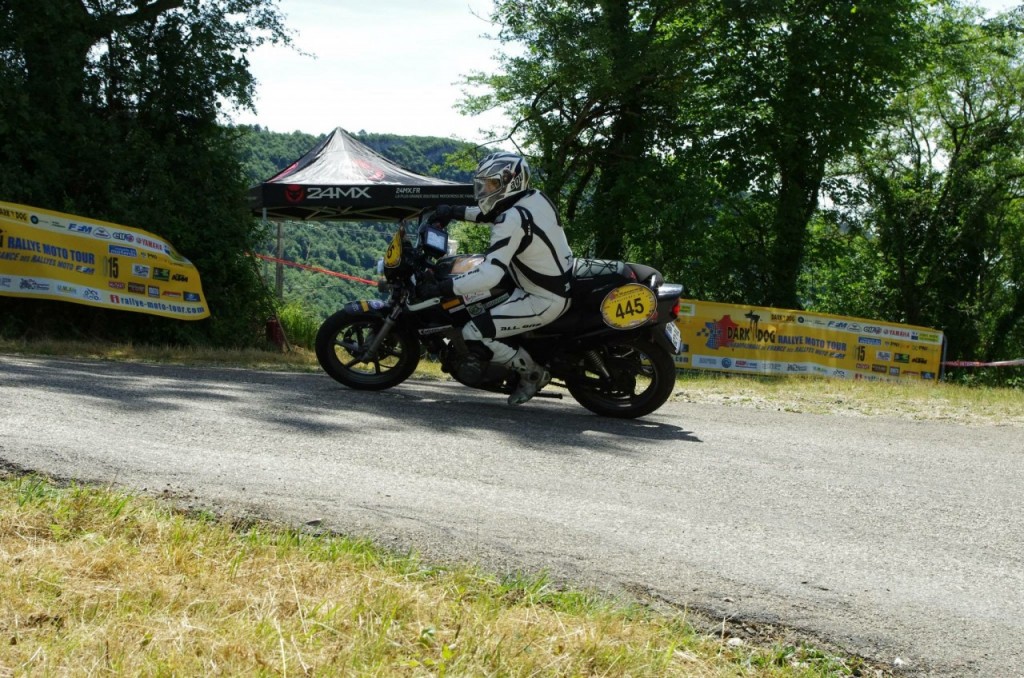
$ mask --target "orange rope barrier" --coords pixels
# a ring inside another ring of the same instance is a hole
[[[988,362],[964,361],[951,361],[942,363],[948,367],[997,367],[1020,366],[1024,366],[1024,359],[1015,359],[1015,360]]]
[[[322,273],[336,277],[374,286],[378,286],[378,282],[329,270],[322,268],[298,263],[273,257],[266,255],[253,253],[253,256],[268,261],[315,272]]]

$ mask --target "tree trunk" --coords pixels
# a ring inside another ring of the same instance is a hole
[[[612,90],[618,93],[619,98],[608,138],[608,146],[602,157],[595,201],[597,220],[594,224],[595,256],[617,259],[625,257],[625,234],[629,231],[632,222],[630,206],[635,191],[637,166],[645,152],[645,136],[642,124],[643,114],[642,93],[632,84],[636,80],[635,65],[641,62],[639,40],[631,23],[632,13],[630,0],[602,0],[601,4],[607,33],[611,62]]]
[[[796,291],[807,240],[807,226],[817,207],[818,189],[823,177],[823,171],[818,170],[820,163],[799,148],[793,148],[779,164],[780,170],[779,188],[776,195],[776,207],[772,227],[773,238],[769,254],[769,286],[765,303],[782,308],[797,309],[803,308]]]

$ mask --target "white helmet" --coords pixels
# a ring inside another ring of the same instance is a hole
[[[529,167],[524,157],[508,152],[497,152],[489,155],[480,162],[473,178],[475,198],[483,214],[488,215],[500,201],[526,191],[529,187],[530,173]]]

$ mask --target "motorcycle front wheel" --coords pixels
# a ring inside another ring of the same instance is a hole
[[[325,372],[337,381],[353,389],[366,390],[383,390],[400,384],[414,372],[419,362],[420,352],[419,340],[414,334],[399,327],[394,327],[381,344],[374,357],[365,355],[368,348],[384,324],[384,318],[373,314],[339,311],[328,318],[321,326],[316,337],[315,346],[318,361]]]
[[[584,360],[584,372],[581,377],[567,381],[566,385],[573,398],[585,408],[601,416],[620,418],[635,418],[647,415],[660,407],[671,395],[675,386],[676,370],[673,358],[665,349],[646,339],[635,339],[627,343],[606,345]]]

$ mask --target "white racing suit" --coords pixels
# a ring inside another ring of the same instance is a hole
[[[464,339],[480,341],[493,352],[493,363],[508,364],[516,354],[516,349],[495,339],[515,335],[549,324],[561,316],[569,307],[573,256],[555,209],[547,197],[537,190],[529,190],[496,217],[491,230],[490,244],[482,264],[452,279],[454,294],[465,296],[488,291],[509,276],[516,286],[509,299],[477,317],[463,328]],[[475,207],[466,208],[465,221],[480,221],[481,211]]]

